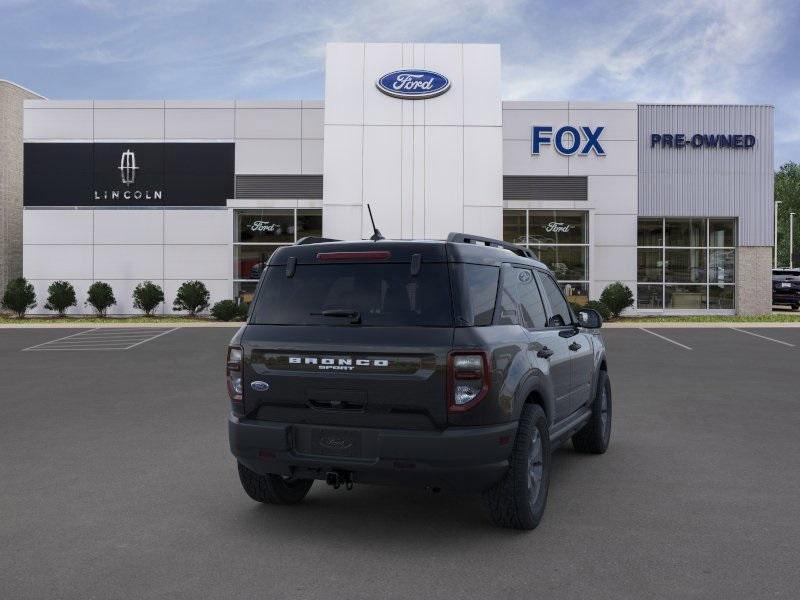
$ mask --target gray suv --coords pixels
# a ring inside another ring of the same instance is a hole
[[[227,355],[227,383],[230,399],[229,438],[243,488],[253,500],[275,504],[300,503],[316,479],[348,488],[357,483],[409,484],[430,488],[482,493],[489,518],[497,525],[522,529],[536,528],[545,510],[553,450],[569,439],[579,453],[603,454],[608,448],[611,424],[611,391],[599,313],[590,309],[573,313],[549,270],[529,250],[497,240],[452,233],[446,241],[341,241],[306,239],[272,254],[259,282],[248,320],[232,339]]]

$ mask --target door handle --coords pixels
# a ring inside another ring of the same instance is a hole
[[[537,357],[548,359],[554,354],[554,351],[550,350],[548,347],[544,346],[537,353]]]
[[[581,347],[581,345],[576,342],[572,342],[568,347],[570,351],[576,351],[580,349]]]

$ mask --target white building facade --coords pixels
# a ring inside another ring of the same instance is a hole
[[[274,249],[308,235],[345,239],[369,238],[368,203],[383,234],[392,238],[442,238],[453,230],[528,244],[553,269],[571,300],[579,305],[598,297],[606,285],[619,280],[633,289],[638,312],[767,312],[770,308],[772,216],[772,108],[768,106],[691,106],[624,103],[505,101],[501,100],[501,53],[497,44],[328,44],[324,101],[266,102],[177,102],[25,101],[23,271],[43,299],[52,280],[71,280],[81,298],[92,281],[106,281],[114,287],[119,315],[134,313],[130,292],[146,279],[163,285],[169,305],[182,281],[200,279],[211,289],[212,301],[233,297],[249,300],[264,264]]]

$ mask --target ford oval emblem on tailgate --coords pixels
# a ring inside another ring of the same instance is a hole
[[[329,435],[327,436],[321,436],[319,439],[319,444],[324,447],[334,450],[345,450],[350,448],[353,444],[352,440],[337,437]]]
[[[269,389],[269,384],[265,382],[261,381],[254,381],[250,383],[253,390],[261,392],[266,391]]]

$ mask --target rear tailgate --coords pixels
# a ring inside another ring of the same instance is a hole
[[[254,325],[248,327],[242,340],[245,358],[244,381],[244,411],[252,418],[291,423],[359,427],[430,429],[446,427],[447,418],[445,392],[446,356],[452,345],[453,328],[413,327],[342,327]],[[254,389],[253,381],[267,383],[268,389]]]

